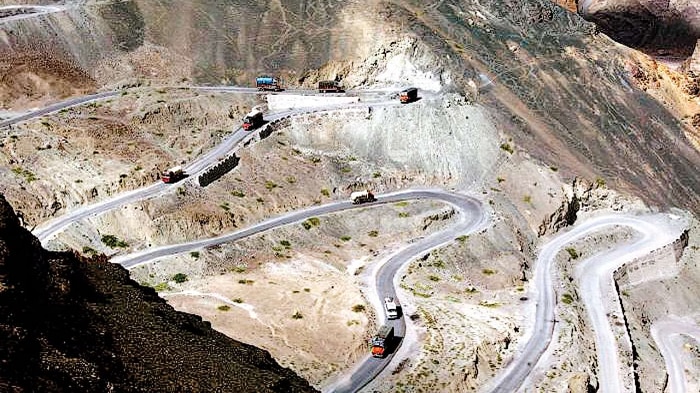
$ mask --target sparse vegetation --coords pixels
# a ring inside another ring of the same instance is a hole
[[[129,246],[127,245],[129,244],[113,235],[108,234],[101,237],[101,241],[107,246],[111,248],[125,248]]]
[[[410,216],[411,215],[407,212],[399,212],[398,215],[398,217],[402,218],[406,218]]]
[[[38,179],[35,174],[28,170],[24,169],[20,167],[13,167],[12,172],[20,176],[24,177],[25,180],[29,183],[38,180]]]
[[[272,181],[271,180],[267,180],[265,183],[265,187],[268,191],[272,191],[271,190],[278,187],[278,185]]]
[[[321,195],[322,195],[326,197],[330,197],[330,191],[326,188],[324,188],[320,190]]]
[[[505,181],[505,178],[499,177],[497,177],[497,181],[499,184]]]
[[[228,305],[221,305],[216,308],[220,311],[228,311],[232,308]]]
[[[454,239],[458,241],[461,243],[465,243],[466,241],[469,237],[468,235],[462,235]]]
[[[440,277],[433,275],[431,275],[428,277],[430,281],[432,281],[436,282],[440,281]]]
[[[340,240],[345,241],[346,241],[346,242],[351,240],[352,238],[349,236],[345,235],[340,237]]]
[[[598,177],[595,181],[596,186],[600,188],[606,186],[606,182],[604,178]]]
[[[292,316],[292,319],[302,319],[303,317],[303,316],[300,311],[297,310]]]
[[[320,225],[320,219],[316,217],[312,217],[302,222],[302,224],[301,225],[307,230]]]
[[[524,196],[523,197],[523,202],[528,203],[532,203],[532,197],[530,195],[526,195]]]
[[[558,167],[554,166],[551,166],[549,167],[552,172],[556,172],[558,171]]]
[[[281,246],[282,246],[286,249],[290,249],[291,247],[291,243],[287,240],[282,240],[279,242]]]
[[[167,282],[163,282],[158,284],[153,287],[155,291],[160,292],[167,291],[171,289]]]
[[[231,195],[237,197],[241,198],[245,197],[245,193],[239,190],[235,190],[231,192]]]
[[[293,184],[296,183],[297,179],[293,176],[290,176],[286,178],[286,180],[289,184]]]
[[[374,178],[378,178],[382,176],[380,172],[374,172],[372,176]]]
[[[87,246],[85,246],[82,248],[82,252],[83,254],[92,255],[96,255],[97,253],[97,251],[91,247]]]
[[[254,282],[253,280],[245,279],[239,279],[238,282],[240,284],[252,285]]]
[[[172,281],[173,281],[176,283],[180,284],[185,282],[188,281],[188,277],[186,274],[182,273],[177,273],[172,277]]]
[[[239,265],[238,266],[234,266],[231,270],[235,273],[242,273],[246,271],[248,267]]]
[[[578,259],[580,255],[575,248],[571,247],[568,247],[565,249],[568,254],[569,254],[570,258],[574,260]]]
[[[502,143],[500,146],[501,150],[505,151],[511,154],[513,154],[514,151],[512,146],[508,143]]]
[[[394,205],[398,207],[405,207],[409,205],[408,201],[401,201],[394,204]]]
[[[561,298],[561,301],[567,305],[572,303],[574,299],[573,298],[569,293],[564,293]]]
[[[344,167],[340,169],[341,173],[349,173],[353,170],[352,169],[348,167]]]
[[[224,203],[220,204],[220,208],[221,208],[225,211],[230,211],[230,206],[228,202],[222,202]]]
[[[488,276],[492,275],[496,273],[494,270],[486,268],[487,269],[483,269],[482,272],[483,274]]]
[[[352,311],[355,312],[364,312],[366,308],[365,307],[364,305],[360,304],[356,304],[352,306]]]
[[[192,251],[191,253],[190,251],[190,256],[194,259],[198,259],[200,257],[200,253],[197,251]]]
[[[370,237],[376,237],[378,236],[378,232],[377,230],[373,230],[368,233],[369,238]]]
[[[239,304],[244,302],[242,298],[236,298],[232,299],[233,302]]]

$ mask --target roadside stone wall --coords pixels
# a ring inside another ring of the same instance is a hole
[[[646,256],[635,260],[624,265],[615,271],[614,278],[618,287],[623,288],[636,285],[643,282],[655,280],[676,275],[680,270],[680,261],[684,250],[688,244],[688,231],[686,230],[676,241],[652,252]]]

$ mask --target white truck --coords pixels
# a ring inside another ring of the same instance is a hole
[[[363,190],[365,191],[360,191],[352,192],[350,196],[350,200],[351,200],[353,204],[359,204],[369,202],[373,202],[375,199],[373,194],[368,190]]]
[[[385,297],[384,300],[384,305],[388,320],[389,319],[396,319],[399,317],[398,310],[398,306],[393,297]]]

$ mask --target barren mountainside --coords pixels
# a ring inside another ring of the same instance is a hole
[[[680,206],[696,211],[700,205],[700,174],[695,170],[700,164],[697,125],[678,120],[682,115],[650,96],[638,77],[645,66],[628,50],[597,34],[595,26],[548,0],[447,1],[428,5],[421,1],[285,2],[228,1],[161,2],[143,1],[89,4],[46,16],[5,23],[0,52],[12,64],[0,90],[16,91],[17,70],[39,67],[30,61],[23,67],[16,66],[31,53],[48,51],[52,60],[75,68],[68,73],[47,64],[45,83],[21,85],[29,97],[70,95],[62,86],[105,86],[109,88],[136,83],[165,84],[200,83],[249,85],[255,73],[276,73],[290,86],[312,86],[318,79],[337,78],[351,88],[374,84],[379,86],[416,84],[419,88],[453,90],[488,108],[504,139],[518,152],[523,151],[547,165],[558,168],[566,177],[577,175],[605,181],[608,185],[631,193],[659,207]],[[21,100],[9,97],[1,101],[4,107],[22,106]],[[81,78],[82,84],[70,82]]]
[[[0,391],[23,392],[176,392],[314,392],[310,385],[288,369],[280,367],[266,351],[235,341],[212,329],[210,324],[197,316],[176,311],[149,288],[139,286],[122,267],[109,263],[103,255],[88,259],[73,253],[43,251],[37,239],[23,228],[4,197],[0,196],[0,343]]]

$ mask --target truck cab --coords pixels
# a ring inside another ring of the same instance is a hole
[[[161,174],[161,180],[165,183],[174,183],[180,180],[185,177],[184,170],[179,165],[175,167],[171,168]]]
[[[399,93],[399,98],[401,103],[409,103],[413,101],[417,100],[418,96],[417,95],[417,88],[413,87],[411,87],[404,90]]]
[[[262,112],[258,110],[254,110],[249,113],[244,117],[242,126],[244,130],[249,131],[258,127],[262,125],[264,121]]]
[[[395,319],[399,318],[398,307],[398,306],[393,297],[385,297],[384,300],[384,306],[386,313],[388,319]]]
[[[372,339],[371,342],[372,347],[371,349],[371,353],[373,357],[381,358],[386,357],[389,351],[394,339],[394,330],[393,326],[383,325]]]
[[[318,84],[318,89],[320,93],[335,92],[341,93],[345,91],[344,90],[338,81],[332,80],[325,80],[323,81],[319,81]]]

